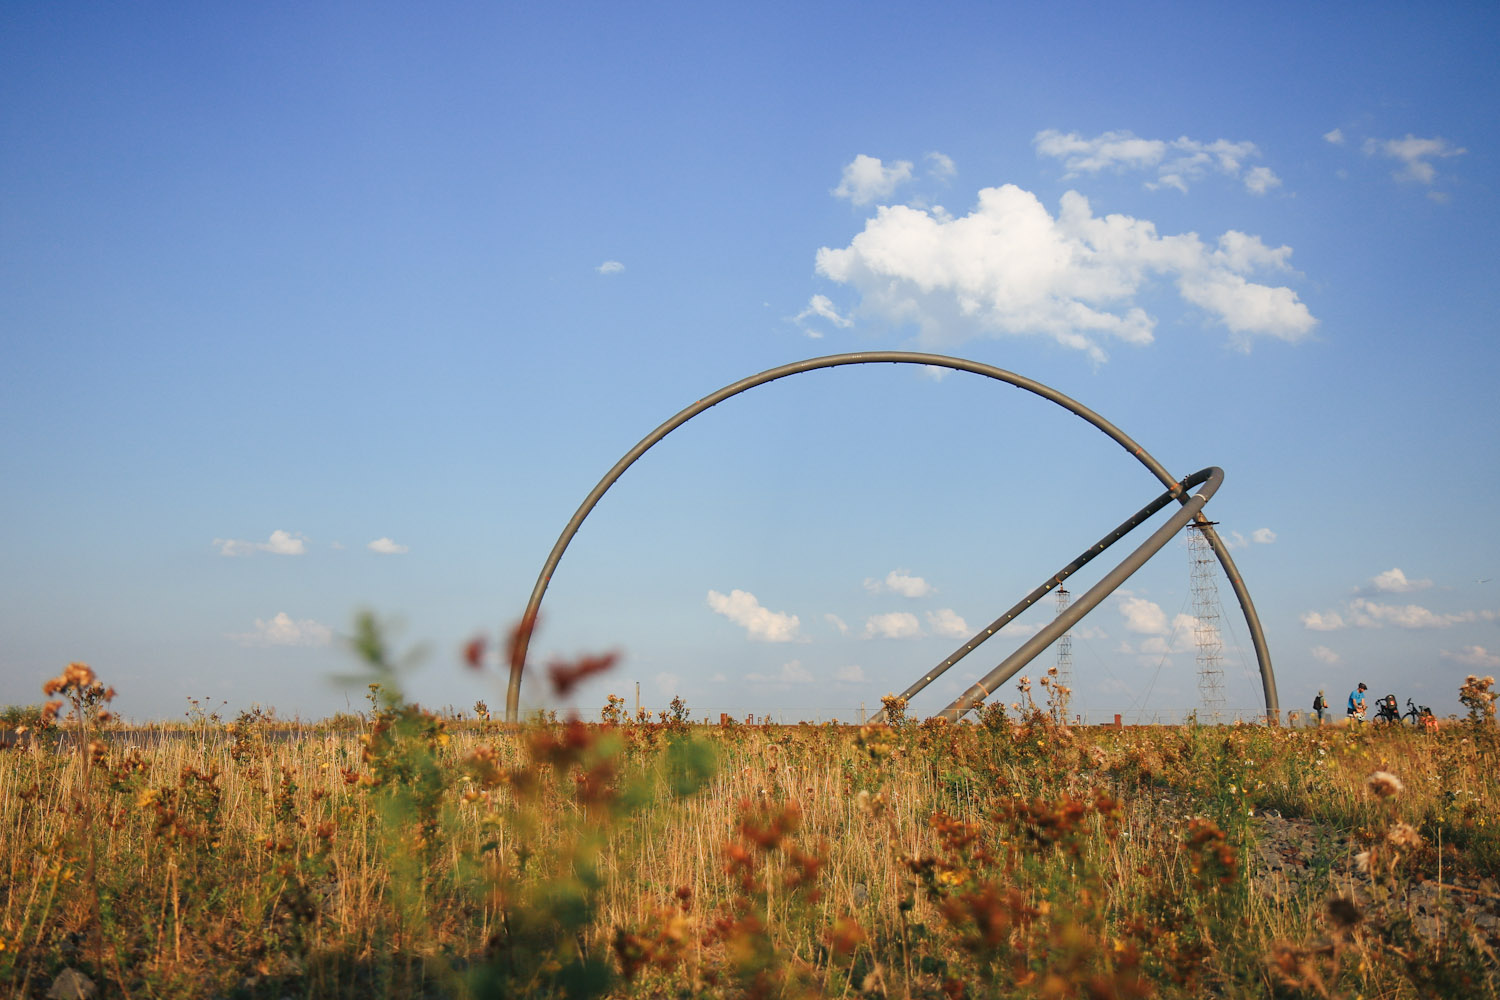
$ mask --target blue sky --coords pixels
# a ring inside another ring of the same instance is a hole
[[[1227,481],[1211,505],[1262,615],[1285,708],[1302,708],[1320,686],[1339,702],[1357,680],[1455,712],[1462,677],[1500,667],[1500,472],[1494,400],[1498,300],[1494,8],[1276,4],[1209,12],[1196,5],[914,7],[868,3],[747,7],[564,5],[5,6],[0,35],[0,703],[28,703],[66,661],[89,661],[137,719],[179,716],[189,696],[315,718],[361,700],[329,679],[352,664],[340,638],[363,607],[400,621],[399,642],[428,647],[408,686],[430,704],[503,703],[501,680],[460,666],[461,643],[514,621],[556,536],[591,486],[634,443],[683,406],[746,375],[813,355],[882,348],[930,351],[983,361],[1049,383],[1115,422],[1179,476],[1216,463]],[[623,665],[576,696],[590,714],[611,690],[659,708],[677,692],[697,711],[845,717],[905,684],[1157,492],[1151,476],[1103,437],[1049,404],[974,376],[882,366],[810,373],[737,396],[670,436],[626,475],[589,519],[552,581],[532,662],[617,647]],[[1074,638],[1075,706],[1091,714],[1173,717],[1197,703],[1186,549],[1175,543],[1086,620]],[[1224,584],[1225,689],[1232,709],[1257,710],[1260,692],[1242,621]],[[934,712],[1052,613],[1048,606],[964,661],[913,707]],[[1111,565],[1114,551],[1073,581],[1079,592]]]

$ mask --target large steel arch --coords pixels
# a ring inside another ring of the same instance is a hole
[[[1274,724],[1279,717],[1279,706],[1270,656],[1253,602],[1228,550],[1200,509],[1223,477],[1219,469],[1205,470],[1179,484],[1145,449],[1100,415],[1047,385],[991,365],[948,356],[902,351],[880,351],[830,355],[787,364],[744,378],[698,400],[668,419],[635,445],[604,476],[579,506],[555,543],[537,579],[510,650],[510,673],[506,707],[507,722],[518,721],[520,689],[531,634],[541,603],[558,563],[585,519],[606,492],[638,458],[675,429],[716,404],[765,383],[809,371],[852,365],[884,363],[921,365],[974,373],[1028,391],[1075,414],[1116,442],[1145,467],[1167,490],[1165,498],[1179,501],[1184,508],[1074,606],[1085,605],[1085,599],[1094,599],[1069,620],[1061,618],[1020,648],[985,679],[990,690],[1004,679],[994,680],[999,673],[1013,674],[1025,661],[1014,662],[1023,651],[1036,647],[1025,659],[1035,656],[1071,623],[1090,610],[1190,519],[1203,534],[1227,575],[1246,620],[1260,671],[1268,721]],[[1143,510],[1106,538],[1110,544],[1168,501],[1157,498],[1162,502]],[[918,690],[984,639],[977,635],[962,651],[916,684]],[[984,695],[959,708],[975,692],[973,688],[942,713],[956,719]],[[1207,482],[1205,489],[1189,498],[1185,487]],[[1051,630],[1056,632],[1046,642],[1036,643]],[[1099,589],[1120,573],[1108,589]],[[1055,578],[1043,591],[1061,583]],[[986,639],[996,626],[981,634]]]

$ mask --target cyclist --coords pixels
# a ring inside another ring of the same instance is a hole
[[[1350,693],[1346,715],[1352,720],[1363,721],[1366,711],[1365,693],[1368,686],[1361,681],[1355,690]]]

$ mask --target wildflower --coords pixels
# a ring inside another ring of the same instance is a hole
[[[1375,771],[1368,780],[1367,785],[1372,793],[1381,798],[1387,798],[1398,794],[1404,790],[1404,785],[1395,775],[1385,771]]]
[[[1363,916],[1353,899],[1343,896],[1331,898],[1327,904],[1327,912],[1330,922],[1337,930],[1344,931],[1351,930],[1362,921]]]
[[[555,694],[560,697],[566,697],[575,686],[590,676],[610,669],[620,657],[616,651],[595,656],[585,655],[572,664],[562,661],[553,661],[547,669]]]
[[[483,635],[479,635],[469,641],[464,648],[464,660],[471,669],[478,670],[482,669],[487,644],[487,640]]]
[[[1403,848],[1413,848],[1421,846],[1423,839],[1417,831],[1405,822],[1398,822],[1391,827],[1386,839],[1393,845]]]
[[[845,915],[838,918],[826,936],[834,953],[841,956],[849,955],[860,945],[866,942],[868,936],[853,917]]]
[[[1356,867],[1360,872],[1369,872],[1371,856],[1369,851],[1363,851],[1356,854],[1354,859]]]
[[[1495,703],[1497,695],[1491,689],[1496,680],[1492,675],[1481,679],[1474,675],[1469,675],[1460,690],[1460,701],[1470,709],[1470,718],[1475,721],[1494,720],[1496,713]]]

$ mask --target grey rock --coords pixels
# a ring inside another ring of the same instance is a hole
[[[65,968],[53,981],[46,996],[51,1000],[90,1000],[97,994],[97,987],[91,979],[82,973],[72,968]]]

